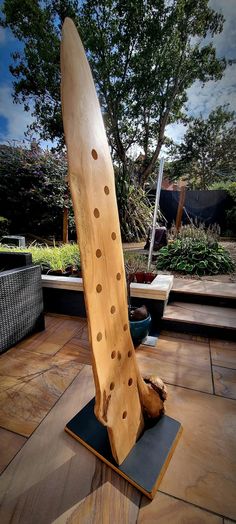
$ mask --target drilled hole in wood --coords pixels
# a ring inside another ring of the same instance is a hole
[[[114,232],[112,232],[111,237],[114,241],[116,238],[116,233]]]
[[[132,351],[130,349],[128,352],[128,357],[130,358],[132,355]]]
[[[133,382],[133,380],[131,377],[128,381],[128,385],[131,386]]]
[[[116,278],[118,281],[121,280],[121,275],[122,274],[118,273],[116,274]]]
[[[121,351],[118,351],[117,356],[118,360],[121,360],[122,356],[120,352]]]
[[[113,360],[116,356],[116,351],[112,351],[111,356],[111,357]]]
[[[115,385],[114,382],[111,382],[110,385],[110,389],[111,391],[114,390]]]
[[[99,258],[102,256],[102,253],[100,249],[97,249],[96,252],[96,257]]]
[[[111,306],[110,312],[112,313],[110,314],[114,314],[116,310],[115,306],[113,306],[115,305]]]
[[[127,416],[127,411],[124,411],[122,415],[122,417],[124,420]]]
[[[128,325],[126,324],[124,324],[123,329],[125,331],[129,330],[128,329]]]
[[[96,287],[97,294],[98,292],[99,294],[102,290],[102,285],[100,284],[99,283]]]
[[[110,191],[107,185],[106,187],[105,185],[104,190],[105,194],[108,195],[109,195]]]
[[[97,160],[98,156],[97,151],[94,149],[92,149],[91,153],[94,160]]]
[[[99,210],[96,208],[94,210],[94,214],[95,218],[99,218],[100,214]]]
[[[102,334],[100,331],[97,335],[97,340],[98,342],[102,340]]]

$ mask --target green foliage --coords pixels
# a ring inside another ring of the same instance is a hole
[[[147,271],[147,257],[144,255],[137,254],[132,252],[131,254],[129,251],[125,251],[124,254],[124,260],[126,271],[126,272],[129,276],[138,271]]]
[[[34,264],[39,264],[50,269],[56,270],[58,269],[64,271],[69,265],[80,267],[80,256],[79,249],[77,244],[65,244],[58,247],[56,246],[53,247],[32,245],[27,248],[7,248],[6,246],[0,245],[0,251],[17,251],[30,252],[32,255],[32,259]]]
[[[227,180],[229,181],[220,181],[213,183],[210,187],[210,189],[219,190],[226,190],[231,198],[232,198],[234,203],[236,204],[236,181],[231,181]]]
[[[4,217],[0,216],[0,237],[1,237],[9,233],[9,231],[10,221]]]
[[[191,237],[187,238],[179,238],[168,244],[168,246],[161,249],[158,254],[157,269],[174,271],[185,274],[202,275],[211,275],[223,273],[231,273],[234,269],[234,264],[228,252],[220,245],[215,241],[211,243],[203,239],[196,239]]]
[[[146,196],[144,190],[140,187],[131,183],[127,178],[120,176],[116,176],[115,180],[116,184],[116,191],[122,240],[125,242],[130,242],[139,241],[143,239],[146,239],[148,230],[152,222],[152,218],[153,208]]]
[[[67,168],[66,161],[63,155],[54,154],[49,151],[43,151],[34,146],[30,149],[3,145],[0,148],[0,195],[1,211],[6,218],[11,220],[11,231],[15,233],[19,233],[39,235],[40,237],[53,235],[57,238],[61,238],[62,232],[62,221],[63,207],[67,201],[66,192],[65,176],[67,173]],[[72,216],[72,208],[69,200],[68,205],[71,211],[71,227],[73,227]]]
[[[63,141],[60,100],[59,48],[61,27],[65,16],[71,16],[79,28],[93,72],[104,116],[107,131],[114,159],[122,166],[123,173],[128,171],[131,154],[130,149],[133,144],[139,145],[144,151],[138,172],[138,179],[143,184],[155,167],[164,139],[165,125],[183,118],[182,109],[187,99],[186,91],[197,79],[203,82],[221,78],[225,65],[224,60],[218,60],[212,43],[202,44],[207,35],[208,40],[223,29],[223,16],[211,9],[207,0],[176,0],[172,2],[161,0],[133,0],[129,3],[122,0],[85,0],[80,3],[74,0],[50,0],[44,1],[14,0],[4,0],[2,9],[3,13],[2,25],[11,29],[13,33],[23,44],[23,51],[14,53],[11,71],[14,77],[14,100],[23,103],[27,111],[33,103],[35,121],[32,128],[40,132],[42,138],[58,138]]]
[[[227,234],[230,236],[236,236],[236,206],[235,204],[232,208],[226,211],[226,217],[227,223],[226,221],[227,229]]]
[[[215,242],[219,238],[220,234],[220,230],[218,224],[209,225],[206,229],[204,223],[197,223],[195,224],[182,225],[179,231],[176,228],[174,224],[168,234],[169,239],[175,240],[177,238],[182,240],[183,239],[189,238],[193,240],[200,241],[211,244]]]
[[[211,112],[206,120],[202,117],[196,118],[192,118],[188,129],[181,144],[175,147],[175,151],[177,154],[177,160],[172,166],[172,173],[174,178],[183,177],[188,183],[188,187],[195,189],[220,189],[214,184],[218,181],[222,188],[222,183],[226,180],[235,180],[236,176],[236,131],[235,122],[233,121],[234,113],[229,111],[224,107],[220,106]]]
[[[226,190],[231,200],[231,204],[229,208],[229,209],[226,210],[226,229],[224,233],[228,236],[236,236],[236,182],[228,181],[223,182],[221,181],[222,182],[217,182],[213,184],[212,183],[211,189],[221,189]]]

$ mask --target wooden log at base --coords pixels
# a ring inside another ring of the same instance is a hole
[[[144,416],[157,417],[163,413],[164,397],[143,381],[139,371],[129,329],[126,282],[118,214],[115,191],[114,173],[101,112],[91,73],[80,38],[71,19],[66,19],[63,26],[61,53],[62,95],[62,105],[64,129],[67,147],[69,168],[69,182],[72,196],[77,234],[80,248],[85,299],[93,358],[93,371],[96,391],[95,414],[97,418],[107,429],[113,457],[118,464],[122,463],[136,442],[144,428]]]

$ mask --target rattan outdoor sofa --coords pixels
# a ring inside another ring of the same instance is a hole
[[[41,270],[40,266],[30,266],[8,270],[0,272],[0,353],[5,351],[17,343],[22,339],[34,332],[39,331],[44,329],[44,320],[43,299],[41,277]]]

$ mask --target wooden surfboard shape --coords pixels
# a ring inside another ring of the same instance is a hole
[[[93,371],[96,393],[95,414],[99,421],[107,427],[113,458],[120,465],[131,450],[144,427],[143,410],[145,402],[152,403],[152,393],[142,379],[137,364],[129,327],[125,273],[115,189],[114,173],[102,116],[92,76],[82,43],[73,21],[67,18],[63,24],[61,51],[61,66],[62,84],[61,88],[63,120],[68,157],[69,171],[69,181],[75,216],[76,227],[81,256],[85,300],[93,358]]]

